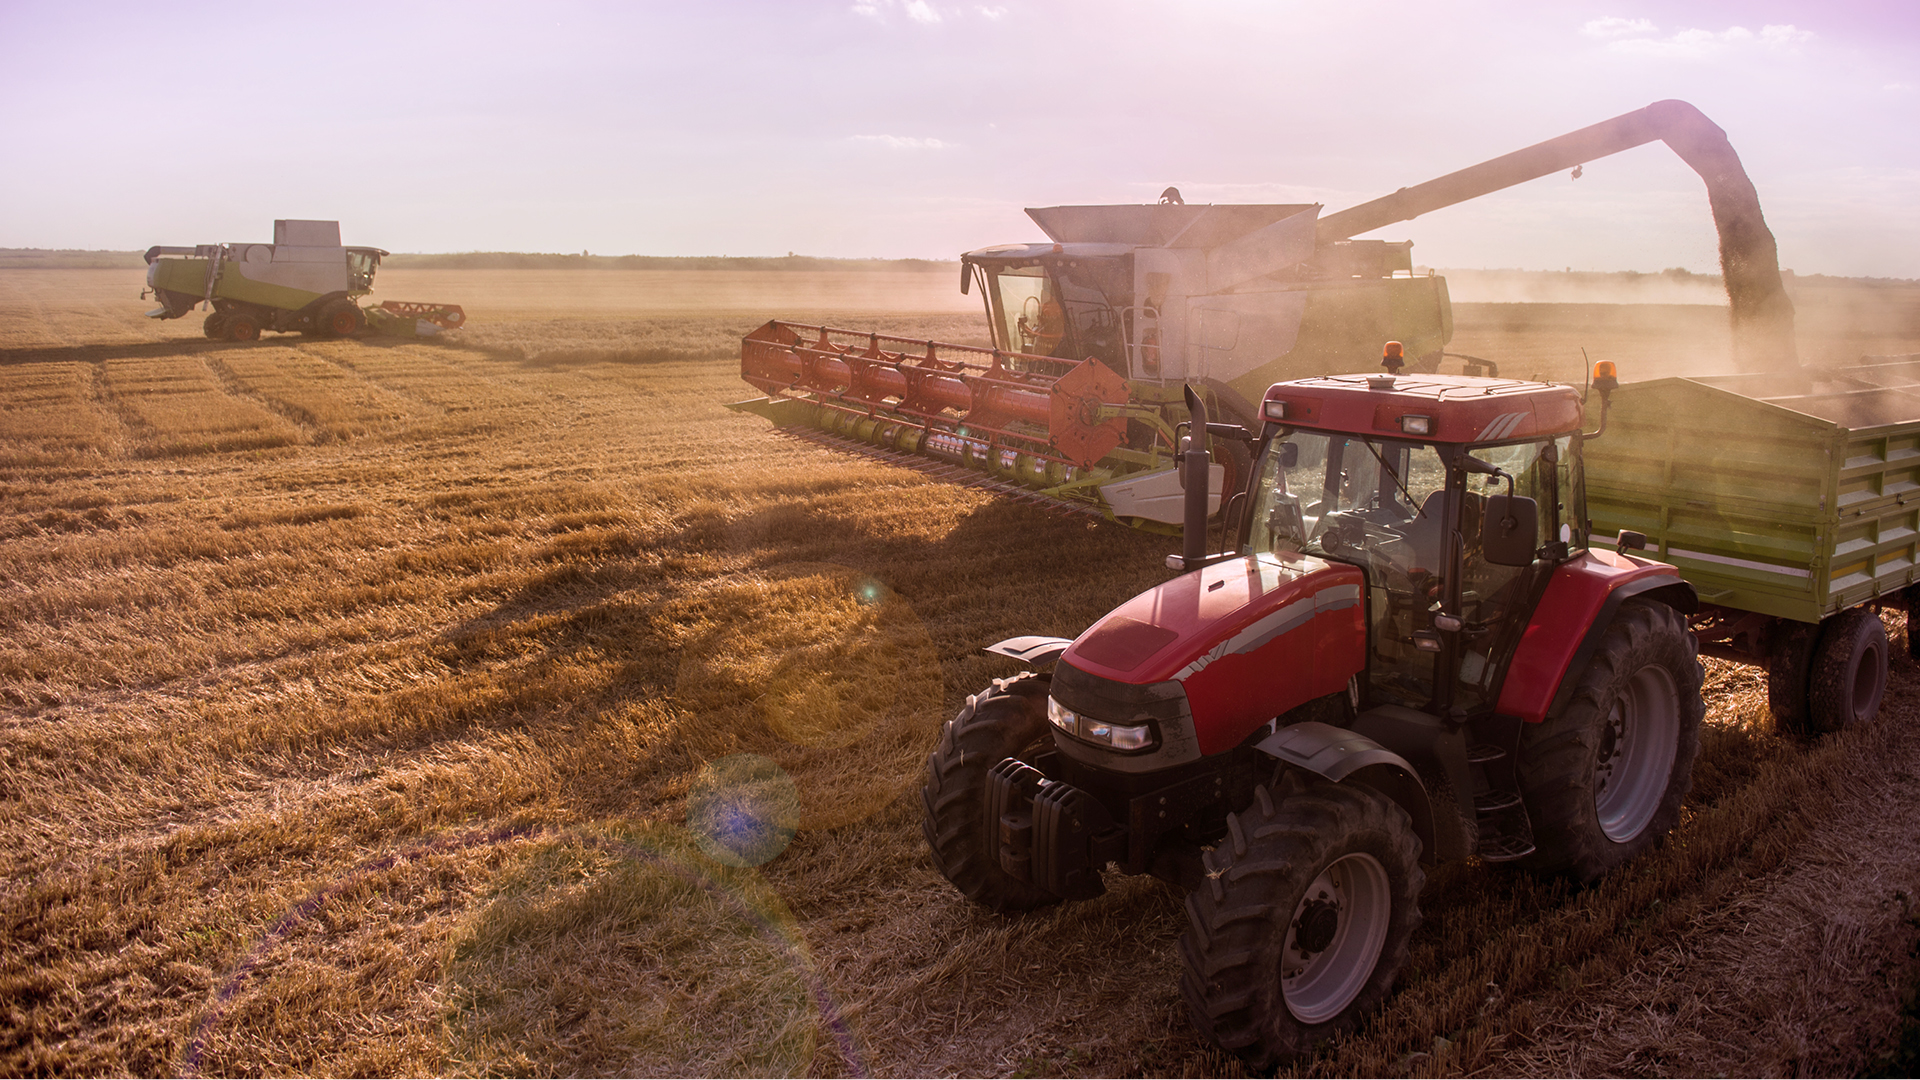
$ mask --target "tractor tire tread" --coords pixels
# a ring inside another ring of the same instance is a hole
[[[1705,672],[1698,659],[1696,641],[1679,612],[1659,602],[1629,599],[1621,605],[1567,703],[1559,712],[1523,732],[1518,774],[1535,837],[1536,851],[1518,863],[1535,874],[1590,882],[1658,843],[1676,823],[1699,751],[1704,705],[1699,694]],[[1644,668],[1624,669],[1651,652],[1661,654],[1675,680],[1679,701],[1677,744],[1665,792],[1650,821],[1632,840],[1615,844],[1599,831],[1591,773],[1599,727],[1612,707],[1618,681]]]
[[[1384,1000],[1408,955],[1410,937],[1421,921],[1418,899],[1426,878],[1419,865],[1420,843],[1403,808],[1364,788],[1339,785],[1316,778],[1310,784],[1284,782],[1279,796],[1258,797],[1236,816],[1247,829],[1251,861],[1235,858],[1223,847],[1207,853],[1208,887],[1195,890],[1186,900],[1191,930],[1180,939],[1181,989],[1193,1022],[1206,1037],[1260,1071],[1310,1055],[1316,1043],[1354,1026]],[[1389,927],[1371,978],[1342,1013],[1318,1024],[1302,1024],[1289,1012],[1278,983],[1279,955],[1297,900],[1323,866],[1347,851],[1365,849],[1387,868],[1392,901]]]
[[[1843,730],[1866,723],[1876,716],[1884,700],[1888,671],[1889,642],[1878,614],[1870,608],[1856,607],[1835,615],[1823,625],[1808,669],[1805,723],[1797,733],[1809,737]],[[1859,664],[1874,664],[1877,687],[1864,703],[1856,700]]]
[[[1025,911],[1059,902],[1063,898],[1006,874],[986,844],[985,799],[987,773],[1004,758],[1017,755],[1047,736],[1047,720],[1032,698],[1045,693],[1047,680],[1031,674],[997,681],[989,691],[970,696],[959,713],[944,725],[937,748],[929,756],[921,797],[923,809],[922,831],[936,868],[967,898],[1000,914]]]

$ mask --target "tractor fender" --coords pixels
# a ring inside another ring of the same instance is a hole
[[[1526,628],[1501,685],[1496,712],[1535,724],[1564,705],[1623,601],[1641,596],[1664,603],[1687,615],[1698,611],[1697,591],[1671,565],[1627,555],[1589,550],[1555,568]]]
[[[1307,770],[1335,783],[1359,783],[1378,791],[1406,810],[1422,843],[1422,862],[1430,865],[1438,861],[1434,815],[1429,796],[1416,770],[1405,758],[1365,736],[1323,722],[1311,721],[1281,727],[1254,744],[1254,748],[1280,761]]]
[[[1007,639],[985,647],[982,651],[1017,659],[1033,669],[1056,661],[1073,643],[1072,639],[1032,635]]]

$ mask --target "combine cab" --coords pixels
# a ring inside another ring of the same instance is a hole
[[[1791,306],[1779,282],[1777,254],[1754,190],[1723,131],[1685,102],[1665,101],[1323,217],[1317,205],[1186,205],[1170,187],[1157,205],[1065,206],[1027,210],[1051,242],[986,248],[962,256],[961,290],[981,292],[993,346],[978,349],[775,320],[745,337],[742,376],[767,397],[734,404],[827,442],[1169,533],[1181,519],[1181,486],[1171,466],[1186,419],[1181,387],[1196,387],[1211,416],[1238,428],[1256,425],[1261,397],[1275,381],[1374,368],[1381,341],[1399,342],[1411,373],[1435,373],[1453,330],[1445,280],[1414,273],[1410,244],[1352,238],[1480,196],[1661,139],[1704,178],[1718,229],[1738,366],[1753,372],[1795,369]],[[1209,498],[1212,507],[1246,487],[1246,444],[1228,441],[1214,469]],[[1498,374],[1491,365],[1464,357],[1466,375]]]
[[[350,338],[366,331],[405,336],[428,336],[463,325],[465,316],[458,305],[389,301],[368,309],[357,302],[371,291],[377,265],[389,253],[378,248],[341,246],[338,221],[276,220],[273,244],[218,244],[183,247],[154,246],[146,252],[148,290],[161,304],[146,315],[158,319],[181,318],[204,303],[212,309],[202,325],[207,336],[217,340],[254,341],[263,329]]]

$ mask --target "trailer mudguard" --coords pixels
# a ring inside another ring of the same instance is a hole
[[[1422,862],[1431,865],[1438,859],[1433,809],[1428,794],[1414,767],[1405,758],[1357,732],[1312,720],[1280,728],[1256,743],[1254,748],[1274,758],[1316,774],[1336,783],[1349,782],[1361,783],[1376,790],[1406,810],[1422,843]]]
[[[1502,683],[1496,712],[1532,723],[1542,722],[1550,712],[1562,707],[1621,603],[1628,598],[1646,595],[1689,615],[1699,610],[1695,589],[1671,565],[1600,550],[1589,550],[1556,567],[1525,631]]]

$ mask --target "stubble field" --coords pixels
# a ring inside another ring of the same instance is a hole
[[[720,405],[749,395],[734,366],[738,336],[772,315],[977,342],[981,317],[947,275],[394,271],[382,274],[380,296],[465,303],[470,327],[451,341],[205,341],[195,323],[142,320],[138,271],[0,271],[0,1072],[20,1074],[1235,1074],[1190,1030],[1176,989],[1182,897],[1155,880],[1113,879],[1104,898],[1009,920],[971,909],[932,869],[919,835],[917,787],[924,756],[967,694],[1014,669],[977,648],[1018,632],[1069,635],[1164,574],[1171,541],[1041,510],[786,439]],[[1920,674],[1900,649],[1886,711],[1872,728],[1806,746],[1775,734],[1752,671],[1709,664],[1710,726],[1685,823],[1657,854],[1583,892],[1476,864],[1434,873],[1403,991],[1379,1019],[1304,1071],[1338,1074],[1836,1074],[1870,1069],[1896,1049],[1920,925]],[[1625,377],[1711,370],[1725,350],[1724,314],[1709,307],[1461,304],[1454,350],[1499,360],[1504,374],[1576,379],[1586,358],[1617,360]],[[1801,291],[1804,354],[1821,359],[1920,350],[1912,290]],[[788,804],[798,832],[761,865],[728,865],[703,835],[743,793]]]

